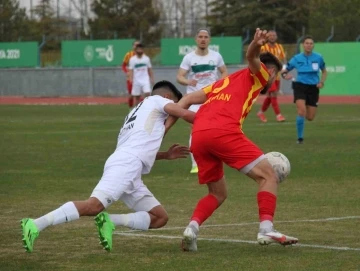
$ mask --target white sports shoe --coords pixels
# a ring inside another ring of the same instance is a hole
[[[192,226],[190,224],[185,230],[183,234],[182,245],[183,252],[184,251],[197,251],[197,236]]]
[[[260,231],[257,236],[258,243],[261,245],[268,245],[273,243],[277,243],[285,246],[288,245],[296,244],[298,242],[298,238],[293,237],[285,235],[273,229],[270,230],[272,231],[264,232]]]

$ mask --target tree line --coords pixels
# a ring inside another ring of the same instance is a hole
[[[0,0],[0,42],[26,41],[33,40],[41,42],[45,36],[46,42],[45,49],[51,50],[60,48],[61,40],[84,39],[94,39],[135,38],[143,40],[149,46],[159,46],[161,37],[181,37],[194,35],[195,26],[206,26],[210,28],[213,36],[241,36],[252,35],[255,28],[259,27],[276,30],[282,43],[295,43],[304,34],[312,34],[317,41],[354,41],[360,38],[360,6],[360,0],[212,0],[90,0],[90,8],[93,15],[83,20],[63,16],[59,17],[55,10],[53,0],[42,0],[31,11],[32,17],[25,9],[20,7],[18,0]],[[170,13],[170,3],[173,3],[173,9]]]

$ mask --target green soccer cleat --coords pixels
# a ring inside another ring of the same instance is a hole
[[[193,174],[198,173],[198,166],[193,166],[191,169],[190,173]]]
[[[103,247],[105,250],[110,252],[112,249],[112,234],[115,229],[115,225],[114,224],[110,219],[109,214],[105,212],[100,212],[95,218],[95,224],[97,227],[99,235],[100,243]]]
[[[23,247],[25,248],[26,252],[30,252],[29,253],[33,251],[34,242],[38,236],[39,234],[39,232],[37,227],[35,224],[33,219],[27,218],[25,218],[21,220],[22,235]]]

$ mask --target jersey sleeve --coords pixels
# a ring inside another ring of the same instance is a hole
[[[130,57],[130,56],[129,52],[127,52],[124,57],[123,59],[123,63],[126,65],[128,65]]]
[[[324,60],[322,56],[320,56],[320,65],[319,66],[321,70],[324,70],[326,67]]]
[[[294,69],[295,67],[296,69],[296,61],[295,56],[291,58],[289,62],[288,62],[286,66],[286,70],[290,71]]]
[[[270,75],[264,63],[261,63],[261,67],[259,71],[255,74],[252,75],[257,78],[260,82],[262,87],[263,86],[264,87],[267,83],[269,81]]]
[[[282,45],[280,44],[279,43],[280,52],[281,50],[280,59],[282,61],[284,61],[286,57],[285,51]]]
[[[135,65],[134,60],[134,58],[130,58],[129,63],[129,67],[128,68],[132,70],[133,70]]]
[[[218,63],[217,67],[221,67],[225,65],[225,63],[221,54],[218,54]]]
[[[147,59],[147,66],[148,68],[152,68],[151,61],[149,57]]]
[[[161,113],[166,114],[167,114],[164,109],[165,106],[170,103],[174,103],[175,102],[169,99],[164,98],[161,96],[157,96],[156,98],[157,108]]]
[[[180,68],[188,71],[189,69],[190,71],[191,66],[188,56],[189,55],[185,55],[180,65]]]

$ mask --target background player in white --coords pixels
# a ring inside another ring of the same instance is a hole
[[[165,132],[164,122],[169,115],[179,117],[192,123],[196,113],[184,109],[175,103],[181,99],[182,95],[173,84],[167,81],[161,81],[154,85],[152,96],[148,97],[130,112],[126,118],[119,134],[116,150],[106,161],[102,177],[92,193],[89,199],[82,201],[69,201],[57,209],[37,219],[24,218],[21,222],[24,248],[29,252],[33,252],[33,245],[40,232],[49,226],[77,220],[82,216],[97,216],[95,219],[99,234],[101,243],[106,250],[110,251],[112,247],[112,233],[117,225],[125,226],[133,229],[144,230],[151,228],[158,228],[164,226],[168,220],[168,216],[164,208],[144,184],[141,178],[142,174],[146,174],[150,172],[155,160],[164,159],[173,159],[186,157],[189,152],[188,148],[184,146],[173,145],[167,152],[158,152]],[[118,200],[124,202],[135,213],[110,215],[102,211]]]
[[[154,83],[154,79],[151,62],[149,57],[144,54],[143,45],[140,43],[135,46],[135,55],[130,58],[129,65],[129,80],[132,84],[131,94],[135,100],[135,106],[139,104],[141,94],[144,94],[144,98],[145,97],[149,96],[151,91],[151,87]]]
[[[220,78],[224,78],[228,75],[227,70],[222,57],[219,53],[208,48],[210,41],[210,31],[205,28],[200,28],[197,32],[195,39],[197,46],[196,50],[185,55],[178,71],[177,78],[177,82],[183,85],[187,86],[186,92],[189,93],[199,90],[213,83],[219,79],[219,72],[220,74]],[[197,173],[198,171],[196,161],[191,153],[192,166],[191,173]],[[188,109],[196,113],[201,105],[193,105]],[[190,136],[189,145],[191,142],[191,134]]]

